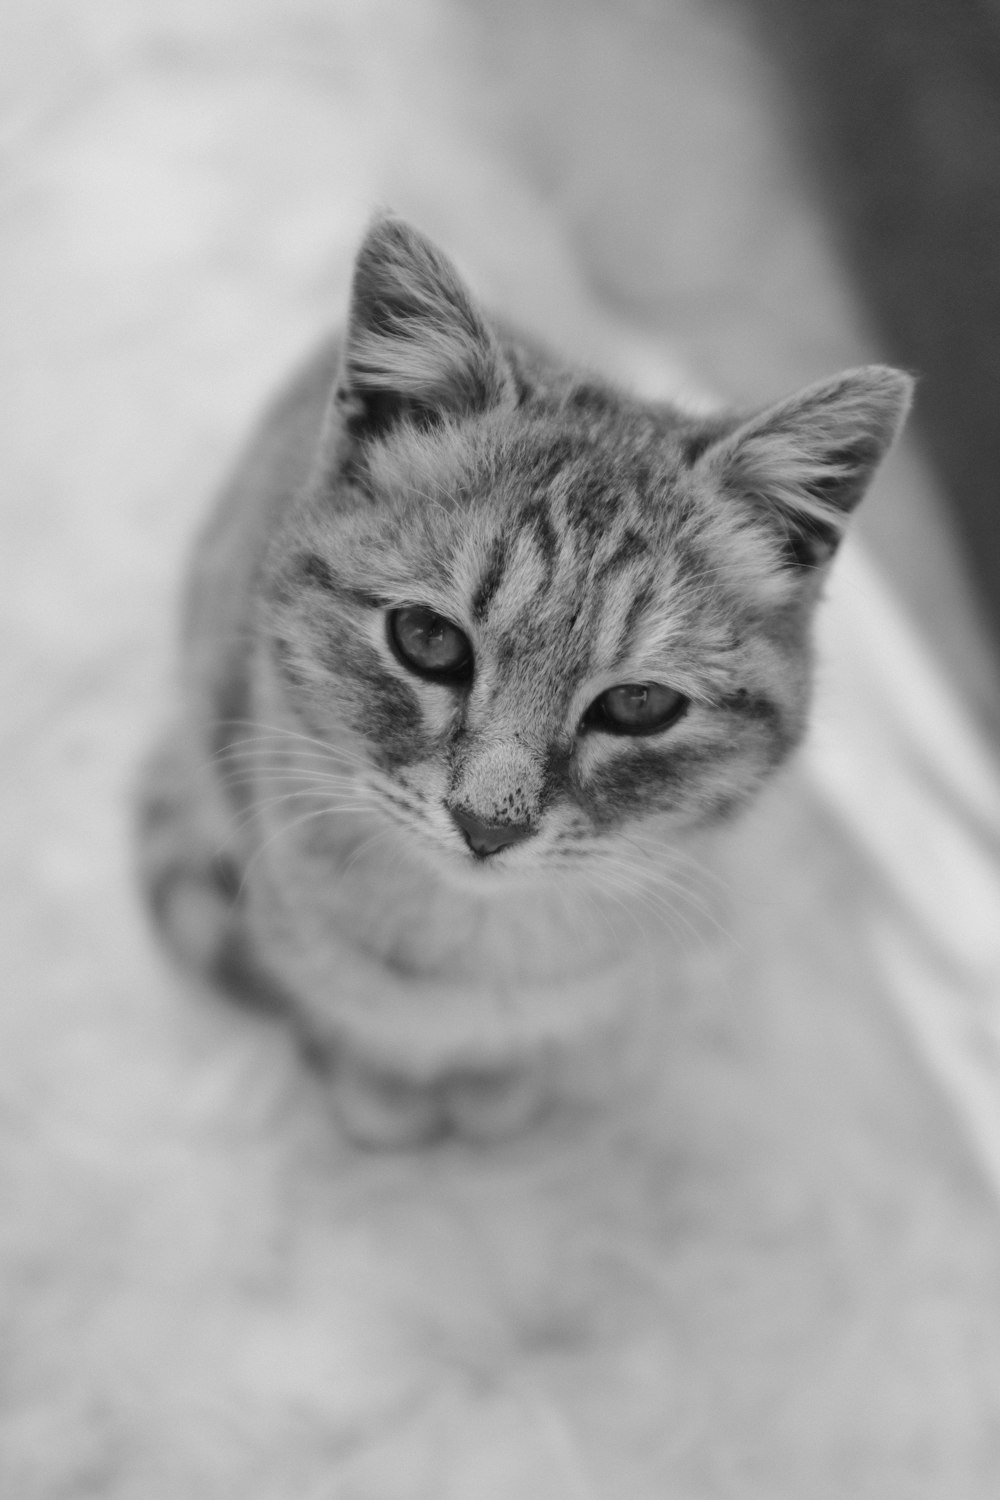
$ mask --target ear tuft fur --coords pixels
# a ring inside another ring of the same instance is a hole
[[[726,494],[747,500],[762,516],[780,527],[786,559],[792,567],[815,566],[829,559],[838,544],[850,514],[861,499],[903,424],[913,394],[912,378],[888,367],[874,365],[852,370],[809,387],[742,424],[708,448],[698,463],[709,469]]]
[[[341,399],[356,412],[355,428],[375,436],[406,415],[428,425],[446,414],[462,415],[485,410],[502,401],[511,388],[510,377],[497,341],[452,264],[429,240],[401,220],[386,216],[372,222],[356,258],[341,384]]]

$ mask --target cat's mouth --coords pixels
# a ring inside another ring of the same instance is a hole
[[[534,868],[535,861],[525,857],[522,851],[503,848],[487,853],[479,853],[469,849],[456,849],[457,858],[448,861],[460,879],[467,880],[471,878],[478,882],[505,879],[527,872]]]
[[[543,869],[535,849],[540,854],[541,848],[533,842],[503,845],[491,851],[476,851],[463,840],[448,838],[444,847],[436,841],[434,866],[451,885],[468,894],[471,886],[477,889],[509,887],[538,876]]]

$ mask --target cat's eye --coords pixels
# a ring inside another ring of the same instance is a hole
[[[458,682],[466,680],[472,672],[473,656],[471,643],[463,631],[448,619],[425,606],[406,606],[390,612],[388,619],[388,635],[391,647],[402,664],[418,675],[435,680]]]
[[[601,730],[614,734],[636,736],[649,735],[668,728],[682,716],[689,706],[689,700],[677,691],[661,684],[652,683],[618,685],[605,691],[588,708],[581,723],[581,728]]]

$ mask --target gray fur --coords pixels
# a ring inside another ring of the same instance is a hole
[[[667,845],[734,814],[791,752],[806,724],[810,678],[809,620],[843,525],[899,427],[910,395],[907,377],[879,367],[847,373],[749,418],[694,418],[568,368],[481,311],[442,254],[409,227],[387,218],[374,223],[359,253],[345,342],[325,346],[268,416],[197,547],[186,615],[183,710],[146,792],[145,868],[156,911],[173,946],[198,968],[286,1004],[321,1050],[387,1057],[401,1077],[421,1050],[410,1015],[395,1022],[379,986],[419,984],[489,991],[488,963],[528,991],[535,974],[503,949],[504,922],[540,889],[555,903],[582,864],[609,856],[636,828],[654,828]],[[391,650],[388,613],[414,604],[431,609],[466,633],[475,653],[472,680],[460,686],[420,679]],[[606,732],[593,704],[614,685],[650,682],[677,690],[689,704],[675,725],[641,737]],[[484,862],[468,848],[457,819],[530,833]],[[423,1071],[436,1089],[460,1055],[480,1064],[472,1021],[462,1048],[426,1043]],[[476,924],[499,935],[501,959],[474,944]]]

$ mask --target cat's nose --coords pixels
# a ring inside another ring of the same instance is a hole
[[[486,857],[529,837],[534,830],[528,822],[488,824],[466,811],[451,808],[451,816],[461,831],[473,853],[479,857]]]

